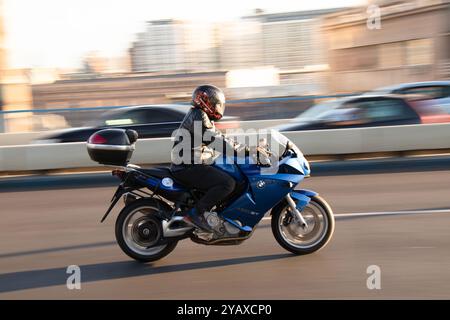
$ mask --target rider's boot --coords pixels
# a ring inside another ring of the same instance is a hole
[[[187,212],[184,216],[184,220],[189,223],[191,223],[203,230],[209,232],[213,232],[213,230],[209,225],[203,215],[204,214],[200,214],[196,208],[193,208]]]

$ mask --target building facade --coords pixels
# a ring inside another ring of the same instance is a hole
[[[326,15],[343,9],[332,9],[266,14],[260,11],[250,16],[245,16],[239,20],[222,25],[220,29],[220,39],[219,43],[220,53],[220,67],[225,70],[263,68],[271,67],[279,70],[280,85],[290,94],[301,94],[305,92],[312,94],[319,94],[327,92],[326,83],[327,61],[326,42],[321,30],[322,18]]]
[[[323,65],[327,63],[325,45],[325,40],[321,32],[322,16],[342,10],[343,9],[330,9],[269,14],[260,12],[250,16],[246,16],[239,20],[221,25],[220,31],[220,65],[225,70],[265,66],[278,68],[282,71],[295,70],[317,65]]]
[[[137,72],[168,71],[180,70],[184,68],[184,58],[183,53],[184,49],[183,34],[183,25],[181,22],[169,19],[170,20],[163,20],[151,21],[147,23],[145,32],[140,33],[137,40],[133,45],[131,53],[133,65],[132,71]]]
[[[216,32],[215,28],[206,25],[202,23],[189,23],[170,19],[164,20],[148,21],[145,32],[138,34],[138,39],[134,42],[130,52],[132,68],[132,72],[186,71],[204,71],[217,69],[217,63],[218,59],[217,55]]]
[[[276,67],[282,70],[295,70],[317,65],[323,65],[327,63],[325,52],[325,40],[321,32],[322,17],[328,14],[334,13],[343,9],[329,9],[269,14],[263,14],[256,16],[262,25],[261,32],[262,39],[263,65]]]
[[[222,70],[244,69],[263,66],[263,54],[262,31],[262,26],[259,20],[256,18],[254,19],[241,19],[234,21],[226,22],[221,24],[218,32],[219,36],[219,65]]]
[[[355,9],[328,16],[324,20],[323,28],[329,48],[329,57],[330,73],[328,86],[331,92],[349,92],[370,90],[377,87],[406,82],[448,79],[450,75],[450,0],[428,0],[410,1],[377,1],[380,11],[379,29],[368,25],[369,14],[366,8]]]
[[[31,78],[30,70],[26,69],[11,69],[8,65],[8,54],[5,42],[5,34],[3,22],[3,13],[4,15],[3,1],[0,1],[0,110],[7,111],[20,109],[25,110],[32,109]],[[31,127],[29,119],[29,114],[23,113],[9,113],[5,114],[0,114],[0,132],[28,131]]]
[[[285,70],[299,69],[308,66],[326,64],[325,46],[320,27],[322,22],[321,17],[342,9],[326,9],[320,10],[267,14],[260,12],[232,21],[216,24],[185,22],[170,20],[161,20],[148,22],[146,31],[138,35],[138,39],[130,50],[133,71],[138,72],[167,71],[201,71],[228,70],[270,66]]]
[[[173,102],[179,100],[188,101],[192,91],[200,83],[211,83],[221,87],[225,87],[225,72],[201,72],[197,73],[161,74],[152,73],[132,74],[116,76],[105,76],[100,78],[72,80],[63,80],[48,84],[39,84],[32,87],[34,106],[37,109],[69,108],[86,107],[135,105]]]

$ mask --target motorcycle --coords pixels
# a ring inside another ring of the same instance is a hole
[[[189,189],[179,182],[167,167],[143,168],[129,163],[138,135],[134,130],[106,129],[95,133],[88,139],[87,148],[91,159],[105,165],[114,166],[112,174],[120,179],[120,183],[101,222],[105,220],[118,201],[122,198],[125,205],[118,215],[115,225],[115,235],[118,244],[125,254],[132,258],[142,262],[156,261],[166,256],[174,250],[180,240],[189,239],[196,243],[206,245],[237,245],[250,238],[267,212],[270,216],[272,232],[277,242],[285,249],[297,255],[311,254],[326,246],[333,234],[335,223],[332,210],[325,200],[314,191],[296,188],[301,181],[310,175],[310,166],[299,148],[281,133],[275,131],[271,132],[271,140],[282,146],[278,154],[265,145],[258,147],[257,156],[245,155],[244,159],[235,157],[232,161],[217,161],[212,165],[232,176],[236,181],[236,188],[230,196],[219,204],[210,212],[205,212],[205,219],[213,232],[208,232],[198,228],[184,219],[183,213],[194,207],[204,190]],[[264,171],[271,159],[278,161],[276,169],[269,172]]]

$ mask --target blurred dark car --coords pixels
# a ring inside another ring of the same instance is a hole
[[[132,129],[137,131],[140,138],[147,138],[170,137],[173,131],[177,129],[190,108],[188,105],[150,105],[146,106],[141,106],[125,107],[104,112],[100,117],[89,122],[86,127],[73,128],[65,129],[45,134],[32,143],[56,143],[79,142],[84,142],[96,131],[107,128],[115,128]],[[221,129],[236,128],[238,124],[237,118],[224,116],[222,120],[216,123],[216,128]]]
[[[366,127],[402,125],[428,123],[439,123],[450,122],[450,115],[440,109],[430,104],[430,102],[422,97],[417,95],[404,96],[400,95],[383,95],[375,94],[371,95],[365,94],[366,95],[355,96],[342,98],[318,104],[310,108],[295,118],[289,123],[273,128],[280,131],[290,131],[311,130]]]
[[[420,82],[406,83],[389,86],[376,89],[368,92],[367,94],[399,94],[404,95],[415,94],[419,94],[425,97],[433,102],[433,104],[437,105],[448,113],[450,114],[450,81],[428,81],[424,82]]]

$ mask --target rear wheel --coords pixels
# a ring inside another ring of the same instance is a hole
[[[301,225],[295,221],[291,212],[289,205],[285,202],[274,208],[272,214],[271,225],[273,234],[277,241],[282,247],[291,252],[299,255],[312,253],[321,249],[329,242],[333,234],[335,225],[333,213],[330,207],[325,200],[318,196],[314,196],[305,208],[303,209],[302,214],[308,225],[307,229],[303,229]]]
[[[116,221],[115,230],[116,240],[121,248],[127,255],[136,260],[143,262],[149,262],[158,260],[164,257],[174,250],[177,244],[176,240],[165,239],[165,243],[160,243],[163,236],[161,222],[157,214],[160,209],[171,210],[165,203],[159,201],[146,199],[139,199],[125,206],[120,213]]]

